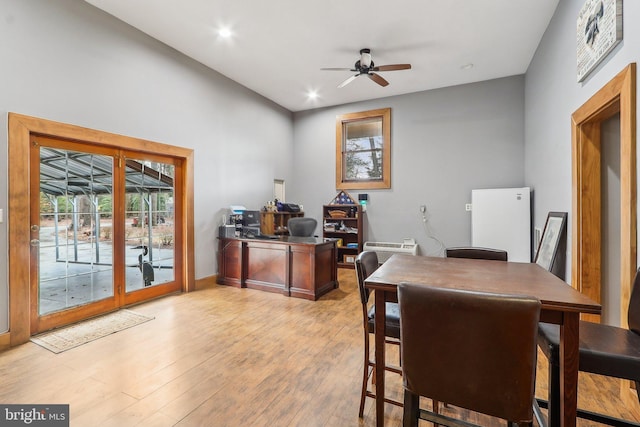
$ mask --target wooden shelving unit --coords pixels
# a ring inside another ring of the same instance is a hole
[[[260,230],[262,234],[271,235],[289,235],[287,223],[290,218],[299,217],[303,217],[305,212],[273,212],[261,211],[260,216]]]
[[[331,204],[323,206],[323,238],[341,239],[337,247],[337,257],[338,267],[347,268],[355,268],[354,261],[358,254],[363,250],[365,227],[364,215],[361,206],[357,204]]]

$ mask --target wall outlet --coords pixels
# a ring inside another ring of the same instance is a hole
[[[465,211],[472,211],[472,205],[471,203],[467,203],[466,205],[465,203]]]

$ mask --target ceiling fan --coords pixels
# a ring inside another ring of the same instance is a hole
[[[365,75],[367,76],[376,83],[384,87],[390,83],[375,72],[379,72],[411,69],[411,64],[395,64],[375,66],[374,62],[372,61],[370,49],[366,48],[360,49],[360,59],[355,63],[353,68],[321,68],[322,70],[341,71],[348,71],[357,72],[357,74],[353,75],[341,83],[337,88],[342,88],[360,76]]]

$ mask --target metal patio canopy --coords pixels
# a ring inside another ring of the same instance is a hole
[[[56,260],[60,261],[59,243],[58,208],[56,196],[74,196],[74,202],[76,196],[94,196],[113,193],[113,158],[108,156],[44,147],[40,147],[40,189],[54,205],[54,217]],[[126,159],[125,180],[125,193],[149,194],[173,190],[173,178],[141,163],[131,159]],[[73,218],[73,243],[74,251],[73,260],[66,260],[70,262],[79,262],[78,251],[78,212],[74,207]],[[97,210],[97,199],[92,197],[92,202],[95,207],[94,211],[95,235],[100,236],[100,215]],[[99,238],[93,239],[91,244],[95,246],[95,262],[100,264]],[[151,219],[153,206],[147,196],[144,203]],[[152,223],[148,221],[147,226],[149,240],[152,236]],[[141,208],[140,217],[144,218],[145,210]],[[153,259],[151,246],[149,252],[149,260]],[[140,221],[141,227],[145,223]]]
[[[55,196],[101,194],[111,194],[113,185],[112,157],[88,153],[74,152],[44,147],[40,147],[40,188],[45,194]],[[173,189],[173,178],[167,175],[146,166],[142,163],[128,158],[126,162],[127,169],[125,180],[127,193],[147,192],[152,193]]]

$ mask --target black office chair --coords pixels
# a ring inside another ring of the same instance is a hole
[[[365,279],[373,273],[378,268],[379,264],[377,254],[372,251],[363,251],[356,257],[355,266],[362,308],[364,340],[364,362],[361,398],[359,410],[359,417],[363,418],[364,406],[366,397],[375,398],[377,395],[368,389],[368,383],[374,369],[375,363],[370,357],[370,339],[369,335],[374,333],[374,325],[375,307],[368,308],[370,290],[365,288],[364,283]],[[399,345],[400,334],[399,313],[397,303],[389,302],[386,305],[386,326],[385,331],[387,336],[386,343],[390,344]],[[401,368],[385,364],[385,369],[393,373],[401,374]],[[394,400],[385,398],[386,402],[402,407],[402,403]]]
[[[401,283],[398,288],[401,330],[402,334],[401,347],[404,393],[403,427],[417,426],[420,419],[447,426],[471,426],[468,422],[421,409],[418,404],[420,396],[449,403],[455,406],[507,420],[510,425],[532,426],[537,348],[536,337],[541,306],[540,301],[533,297],[528,297],[440,288],[416,284]]]
[[[294,218],[290,218],[287,223],[287,227],[289,231],[290,236],[305,237],[312,237],[314,233],[317,226],[317,220],[313,218],[303,217],[296,217]]]
[[[451,258],[463,258],[480,259],[491,260],[508,261],[508,255],[507,251],[489,248],[477,247],[454,247],[446,249],[446,257]]]
[[[628,313],[628,319],[629,329],[583,321],[579,322],[579,371],[634,381],[636,386],[636,391],[640,390],[640,269],[635,276],[629,302]],[[559,326],[540,322],[538,337],[540,347],[549,360],[548,420],[550,425],[559,425],[560,419],[559,407],[560,403],[559,346],[560,337]],[[589,411],[578,409],[578,417],[604,424],[614,426],[640,426],[640,424]],[[545,407],[548,403],[538,399],[540,407]]]

